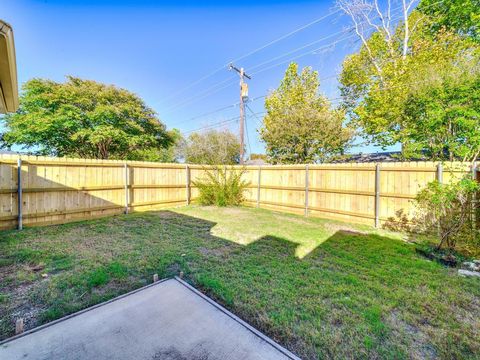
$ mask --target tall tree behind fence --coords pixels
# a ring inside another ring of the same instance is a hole
[[[0,229],[67,222],[136,211],[188,204],[198,196],[197,190],[191,182],[203,175],[206,167],[194,165],[72,159],[65,159],[25,156],[0,155]],[[381,163],[279,166],[245,166],[244,179],[251,183],[245,195],[247,205],[314,216],[332,218],[381,226],[386,223],[399,223],[412,216],[414,209],[412,201],[419,190],[429,182],[435,179],[445,182],[476,172],[469,163],[458,163],[439,164],[431,162],[405,162],[401,163]],[[238,170],[242,167],[229,167],[227,171]]]

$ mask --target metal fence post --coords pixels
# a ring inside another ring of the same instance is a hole
[[[129,212],[129,170],[128,165],[125,161],[124,168],[124,176],[125,186],[125,214],[128,214]]]
[[[305,167],[305,206],[304,215],[307,216],[308,216],[308,212],[309,196],[309,168],[308,163]]]
[[[479,218],[478,199],[478,194],[474,192],[472,202],[472,227],[474,228],[478,228],[479,222],[480,216]],[[473,181],[478,182],[478,178],[477,161],[473,161],[472,166],[472,177]]]
[[[18,212],[18,230],[22,230],[23,228],[23,209],[22,178],[22,160],[20,157],[17,161],[17,190]]]
[[[258,176],[257,193],[257,208],[259,207],[260,203],[261,185],[261,166],[259,166],[258,172]]]
[[[380,164],[376,164],[375,169],[375,226],[377,229],[380,225],[380,175],[381,168],[380,170]]]
[[[438,163],[437,166],[436,179],[441,185],[443,182],[443,167],[442,163]],[[441,219],[440,218],[438,219],[437,230],[439,238],[441,237],[442,229],[441,223]]]
[[[443,167],[442,163],[438,163],[437,166],[436,180],[440,183],[443,183]]]
[[[190,203],[191,194],[190,179],[190,169],[188,165],[187,164],[185,168],[186,174],[186,204],[189,205]]]

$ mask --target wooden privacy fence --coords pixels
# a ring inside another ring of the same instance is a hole
[[[128,161],[109,161],[78,159],[63,159],[27,156],[0,155],[0,228],[8,228],[59,223],[170,206],[188,204],[197,197],[197,189],[191,183],[196,179],[201,178],[208,167],[198,165],[168,164]],[[471,173],[476,177],[476,168],[468,163],[403,162],[399,163],[332,164],[324,165],[266,166],[228,167],[225,171],[237,171],[244,168],[244,179],[250,183],[245,195],[247,205],[314,216],[340,219],[380,226],[388,222],[398,222],[411,217],[414,210],[412,202],[419,190],[432,180],[448,182]]]
[[[414,215],[415,207],[413,202],[418,192],[430,182],[436,179],[446,183],[470,174],[476,175],[476,170],[468,163],[455,162],[444,164],[429,162],[399,162],[395,163],[363,163],[316,165],[274,166],[265,166],[254,169],[247,168],[248,179],[251,183],[249,195],[246,200],[252,205],[283,211],[328,218],[332,218],[373,225],[378,227],[386,223],[392,224],[406,222]]]

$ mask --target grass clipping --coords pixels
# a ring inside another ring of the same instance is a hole
[[[245,169],[241,169],[237,170],[232,168],[228,169],[225,167],[215,167],[212,169],[204,169],[205,173],[203,178],[191,182],[197,187],[199,191],[198,203],[202,205],[214,205],[222,207],[229,206],[238,206],[245,200],[244,193],[250,183],[243,180],[242,177],[245,173]]]

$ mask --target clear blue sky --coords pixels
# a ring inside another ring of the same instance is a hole
[[[286,34],[331,12],[334,8],[333,1],[284,0],[242,1],[189,1],[105,0],[101,1],[21,0],[0,0],[0,18],[12,24],[15,34],[19,82],[23,83],[34,76],[63,82],[65,75],[73,75],[119,86],[137,93],[154,109],[169,129],[175,127],[187,132],[237,116],[240,109],[234,107],[203,117],[197,116],[238,102],[238,77],[224,69],[180,93],[180,91],[204,76],[238,58]],[[290,59],[309,52],[297,60],[301,66],[311,66],[320,73],[320,77],[332,77],[321,82],[321,89],[330,98],[338,97],[337,82],[333,75],[340,71],[342,59],[358,47],[354,37],[335,44],[331,43],[347,34],[339,34],[323,41],[318,40],[345,29],[350,23],[345,16],[335,14],[307,29],[237,62],[236,66],[242,66],[254,73],[253,79],[249,82],[251,98],[258,97],[277,87]],[[247,121],[252,152],[264,151],[256,130],[260,122],[250,115]],[[250,104],[254,112],[263,112],[263,98]],[[315,41],[319,42],[284,57],[278,57]],[[371,147],[357,147],[352,151],[374,151],[378,149]],[[238,125],[233,122],[223,126],[237,132]],[[220,91],[215,92],[215,85],[224,82]],[[317,53],[310,51],[324,47]]]

